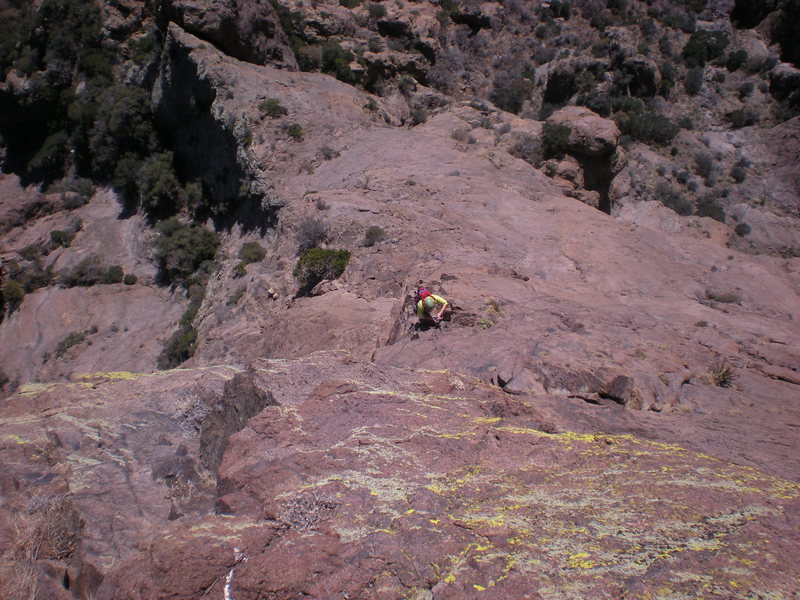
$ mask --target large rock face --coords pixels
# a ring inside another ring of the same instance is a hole
[[[541,396],[513,397],[482,381],[448,372],[373,366],[341,354],[318,354],[299,361],[254,361],[244,373],[218,368],[155,375],[95,374],[66,385],[25,387],[3,407],[0,441],[4,455],[2,523],[5,555],[3,579],[10,591],[46,590],[48,599],[90,595],[98,598],[233,597],[465,598],[484,592],[497,597],[584,598],[587,588],[599,599],[624,593],[645,599],[653,588],[688,595],[701,594],[710,579],[720,595],[730,598],[793,593],[798,573],[795,539],[800,505],[799,486],[784,479],[645,437],[597,432],[594,425],[576,425],[583,403],[557,410]],[[220,467],[203,451],[230,434]],[[57,532],[57,537],[40,544],[44,532]],[[32,407],[47,417],[28,419]],[[242,429],[242,418],[261,410]]]
[[[22,189],[14,176],[0,175],[0,257],[62,270],[96,254],[138,276],[139,282],[66,289],[54,284],[28,293],[0,323],[4,396],[0,406],[0,596],[14,598],[414,599],[511,598],[789,598],[797,592],[800,503],[797,424],[800,420],[800,287],[797,118],[769,127],[726,128],[720,116],[743,106],[756,110],[769,99],[761,85],[738,97],[722,94],[748,80],[744,67],[720,80],[711,64],[701,94],[648,99],[647,110],[694,111],[697,130],[685,129],[663,148],[632,141],[622,150],[615,121],[583,107],[561,107],[549,120],[570,127],[568,158],[541,164],[542,121],[532,120],[543,97],[566,103],[596,83],[599,96],[618,84],[645,98],[664,91],[653,63],[637,55],[647,33],[600,7],[621,73],[606,77],[612,56],[564,62],[571,70],[545,67],[554,58],[537,45],[536,70],[503,61],[469,82],[496,55],[523,56],[521,24],[543,19],[541,33],[568,54],[582,45],[589,17],[549,17],[522,4],[463,3],[449,14],[437,3],[366,3],[350,9],[333,0],[304,5],[277,2],[307,60],[332,37],[356,59],[347,69],[386,78],[380,97],[321,73],[295,72],[270,3],[176,1],[161,6],[176,22],[160,23],[167,42],[149,68],[157,125],[170,142],[181,177],[200,179],[219,205],[240,210],[215,224],[222,244],[201,305],[191,320],[198,336],[195,354],[180,369],[154,373],[155,358],[185,309],[185,293],[157,286],[150,254],[150,225],[140,215],[121,220],[113,193],[103,189],[78,208],[72,196]],[[351,253],[342,275],[304,290],[294,273],[300,250],[309,245]],[[409,294],[421,283],[449,299],[454,315],[439,328],[417,327]],[[479,101],[460,101],[423,87],[427,80],[471,98],[523,77],[519,116]],[[110,2],[115,41],[144,13],[136,2]],[[699,214],[681,216],[654,193],[676,199],[693,188]],[[50,247],[51,233],[71,226],[82,220],[70,247]],[[245,265],[239,252],[246,241],[265,248],[265,259]],[[728,1],[706,3],[705,18],[731,7]],[[664,39],[679,48],[690,36],[673,29]],[[629,110],[646,109],[627,97]]]

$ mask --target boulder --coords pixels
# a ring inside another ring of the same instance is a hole
[[[637,55],[626,59],[621,67],[630,77],[630,83],[627,85],[632,96],[639,97],[651,97],[655,96],[658,90],[661,79],[659,68],[653,60],[640,55]]]
[[[567,106],[553,113],[546,122],[566,126],[570,129],[569,146],[570,152],[586,156],[596,157],[609,156],[615,149],[621,132],[612,120],[604,118],[587,108],[579,106]]]
[[[800,110],[800,70],[785,63],[781,63],[770,72],[770,93],[778,99],[786,102],[796,109]]]

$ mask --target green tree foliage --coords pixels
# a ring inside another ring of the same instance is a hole
[[[159,269],[160,279],[165,283],[170,284],[179,283],[188,288],[197,278],[197,271],[209,272],[217,249],[218,239],[216,234],[202,227],[182,223],[177,218],[173,217],[159,223],[156,227],[159,234],[154,243],[154,258]]]
[[[171,215],[179,208],[180,200],[181,185],[173,167],[173,152],[164,152],[152,155],[144,163],[138,174],[138,181],[140,204],[148,213],[158,215]]]
[[[302,252],[292,274],[299,279],[301,286],[301,293],[307,293],[317,284],[326,279],[334,279],[339,277],[344,271],[350,259],[350,252],[346,250],[332,250],[317,248],[310,248]]]
[[[157,151],[159,146],[155,129],[153,125],[153,117],[146,91],[136,86],[116,86],[106,93],[98,106],[97,115],[90,133],[89,146],[92,159],[92,173],[99,179],[105,181],[116,180],[119,175],[117,171],[118,163],[123,159],[130,161],[141,160]]]

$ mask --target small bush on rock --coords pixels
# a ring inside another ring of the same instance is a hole
[[[747,52],[744,50],[736,50],[728,55],[726,62],[726,67],[729,72],[733,72],[739,69],[747,60],[749,58]]]
[[[267,99],[259,103],[258,107],[262,112],[271,117],[279,117],[287,114],[288,110],[281,105],[278,99],[274,98],[267,98]]]
[[[238,256],[241,260],[247,264],[260,262],[266,257],[266,250],[256,242],[248,242],[243,244],[239,251]]]
[[[25,296],[25,291],[22,285],[16,281],[10,280],[5,282],[2,291],[2,295],[3,303],[10,313],[11,312],[15,311],[21,304]]]
[[[637,140],[647,143],[653,143],[661,145],[667,144],[677,135],[679,128],[676,124],[667,117],[659,113],[648,112],[640,115],[629,115],[626,117],[617,118],[616,121],[622,133],[628,135]]]
[[[85,258],[69,270],[62,271],[59,276],[60,282],[64,287],[88,286],[92,286],[99,283],[103,280],[106,270],[101,257],[97,255],[92,255]]]
[[[296,140],[301,140],[304,134],[302,126],[296,123],[294,123],[287,128],[287,132],[289,136]]]
[[[684,79],[684,86],[688,95],[696,95],[701,91],[703,84],[703,75],[704,71],[701,67],[689,69]]]
[[[655,191],[656,199],[668,208],[680,215],[684,216],[688,216],[692,214],[694,210],[693,203],[679,192],[663,181],[657,184]]]
[[[215,257],[218,241],[216,234],[202,227],[181,223],[177,218],[173,217],[165,221],[160,222],[156,227],[159,235],[154,242],[154,258],[159,270],[159,277],[165,283],[181,283],[187,287],[191,284],[193,275],[199,270],[209,270],[211,262]]]
[[[306,293],[323,280],[338,278],[344,271],[350,259],[350,252],[346,250],[330,250],[318,248],[310,248],[302,252],[292,274],[299,279],[301,286],[301,293]]]
[[[559,124],[545,123],[542,132],[542,153],[545,158],[563,156],[568,147],[571,130],[568,126]]]
[[[298,245],[298,252],[302,252],[305,250],[318,246],[324,239],[327,232],[327,228],[321,219],[313,217],[305,217],[298,224],[296,233]]]
[[[55,230],[50,233],[50,239],[54,246],[68,248],[75,236],[75,232],[59,230]]]
[[[707,194],[698,200],[697,207],[695,213],[697,216],[704,217],[709,217],[720,222],[724,223],[726,219],[726,215],[724,209],[720,204],[717,198],[714,194]]]
[[[741,128],[754,125],[758,122],[758,116],[754,111],[744,108],[735,110],[728,114],[728,118],[733,128]]]
[[[123,278],[123,283],[126,285],[134,285],[136,284],[138,280],[137,276],[136,276],[132,274],[125,274]]]
[[[363,245],[366,247],[371,247],[385,238],[385,230],[378,226],[370,226],[367,230],[364,237]]]
[[[124,276],[123,268],[119,265],[111,265],[108,269],[103,277],[103,283],[108,284],[122,283]]]

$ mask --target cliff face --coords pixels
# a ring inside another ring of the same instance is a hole
[[[0,116],[6,171],[0,176],[4,318],[0,338],[5,397],[0,405],[2,597],[73,598],[567,598],[784,597],[796,592],[798,501],[800,238],[798,231],[800,117],[788,118],[796,107],[792,45],[780,25],[793,3],[667,3],[319,2],[309,5],[279,2],[103,4],[101,45],[119,53],[104,93],[92,62],[79,54],[70,78],[56,81],[53,45],[34,36],[11,52],[0,101],[30,121],[42,106],[62,106],[41,90],[56,89],[75,102],[25,140],[17,123]],[[410,293],[421,283],[450,300],[454,316],[440,328],[415,328]],[[329,261],[333,251],[349,252],[344,269],[310,264],[308,248]],[[210,260],[201,259],[202,227],[215,233]],[[26,74],[23,48],[43,49]]]

